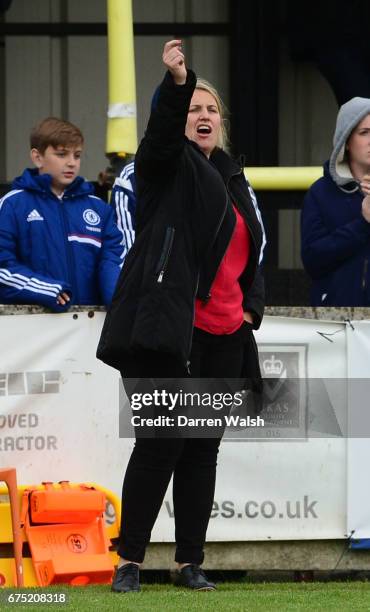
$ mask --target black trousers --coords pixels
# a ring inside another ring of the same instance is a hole
[[[123,558],[140,563],[144,560],[146,547],[150,540],[151,532],[160,509],[170,480],[173,475],[173,505],[175,524],[176,551],[175,562],[202,564],[204,557],[203,549],[215,491],[217,457],[221,438],[137,438],[125,474],[122,492],[122,517],[118,553]],[[217,336],[195,329],[190,361],[191,375],[196,378],[207,377],[241,377],[244,337],[244,327],[229,336]],[[121,371],[123,378],[150,377],[184,378],[189,375],[184,366],[172,356],[157,352],[145,351],[122,364]]]

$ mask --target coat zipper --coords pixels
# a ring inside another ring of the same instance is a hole
[[[66,251],[69,268],[68,273],[68,279],[70,283],[73,288],[73,302],[79,304],[79,296],[75,294],[78,293],[78,286],[76,282],[74,270],[75,268],[74,256],[72,251],[70,242],[68,240],[69,229],[65,209],[65,202],[64,197],[62,201],[59,200],[61,214],[65,231]]]
[[[162,284],[163,279],[168,263],[174,239],[175,232],[175,228],[171,227],[167,227],[166,232],[164,243],[162,251],[156,273],[158,274],[157,282]]]
[[[228,201],[230,196],[227,185],[225,185],[226,191],[226,198],[224,210],[217,227],[214,235],[214,239],[216,239],[223,221],[225,217],[228,205]],[[227,250],[228,246],[229,245],[227,245],[221,259],[218,267],[215,273],[213,280],[216,276],[224,256]],[[208,302],[211,297],[212,296],[209,292],[205,301]],[[199,285],[199,280],[198,283]]]
[[[367,279],[368,263],[368,259],[367,257],[364,261],[363,273],[362,282],[362,289],[365,290],[367,285]]]
[[[197,276],[197,280],[193,298],[193,317],[190,336],[189,338],[188,349],[188,355],[190,358],[192,343],[192,339],[194,326],[195,318],[195,306],[196,296],[198,291],[199,281],[199,273]],[[185,365],[189,375],[191,376],[191,369],[190,371],[191,363],[189,359],[188,359]]]

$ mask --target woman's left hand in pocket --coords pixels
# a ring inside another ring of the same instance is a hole
[[[244,321],[253,325],[253,317],[252,313],[248,311],[244,311],[243,315]]]

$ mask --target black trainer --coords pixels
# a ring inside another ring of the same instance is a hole
[[[134,563],[127,563],[116,569],[111,586],[111,590],[119,593],[138,592],[140,591],[139,576],[139,566]]]
[[[175,585],[189,588],[195,590],[211,591],[216,589],[216,585],[208,580],[203,570],[196,564],[185,565],[181,570],[177,570],[175,576]]]

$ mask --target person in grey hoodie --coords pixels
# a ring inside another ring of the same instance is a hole
[[[301,220],[302,263],[312,280],[311,306],[370,306],[370,99],[355,97],[341,107],[338,114],[331,157],[324,165],[324,175],[312,185],[305,196]]]

